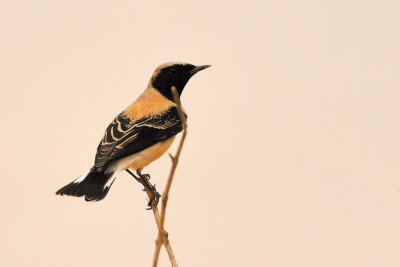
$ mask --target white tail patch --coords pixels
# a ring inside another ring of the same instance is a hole
[[[73,181],[73,183],[79,183],[83,181],[87,176],[89,174],[90,170],[88,171],[84,174],[80,176],[80,177]]]
[[[117,172],[115,172],[108,180],[106,184],[104,185],[103,190],[105,190],[110,187],[116,178],[117,176]]]

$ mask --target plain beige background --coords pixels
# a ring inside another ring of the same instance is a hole
[[[97,145],[108,123],[142,92],[155,66],[168,61],[186,61],[196,64],[213,64],[212,68],[200,73],[189,82],[182,97],[182,101],[189,115],[189,133],[172,190],[166,224],[180,266],[201,267],[271,266],[276,267],[400,267],[400,74],[399,1],[311,1],[61,1],[1,1],[0,11],[1,165],[1,221],[0,266],[149,266],[153,255],[156,227],[151,212],[145,210],[146,200],[139,184],[126,174],[120,174],[106,199],[97,203],[87,203],[80,199],[54,196],[55,191],[81,174],[91,166]],[[170,165],[169,157],[165,156],[146,169],[162,192]],[[169,266],[164,249],[160,266]]]

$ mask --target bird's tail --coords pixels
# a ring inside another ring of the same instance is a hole
[[[107,194],[111,186],[115,179],[115,172],[100,172],[92,168],[91,170],[78,178],[72,182],[63,187],[56,192],[57,195],[64,195],[80,197],[85,196],[85,201],[98,201],[103,199]]]

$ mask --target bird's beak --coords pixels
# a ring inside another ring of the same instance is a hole
[[[191,69],[190,74],[193,75],[198,72],[207,68],[211,67],[211,65],[199,65],[201,66],[196,66],[192,71]]]

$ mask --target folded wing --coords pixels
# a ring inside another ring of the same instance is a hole
[[[159,115],[155,115],[137,120],[133,120],[126,116],[123,112],[117,116],[107,128],[103,138],[98,146],[94,167],[99,170],[103,170],[117,160],[139,152],[161,141],[166,140],[177,134],[182,130],[181,121],[180,122],[178,111],[176,107],[171,107],[163,113]]]

